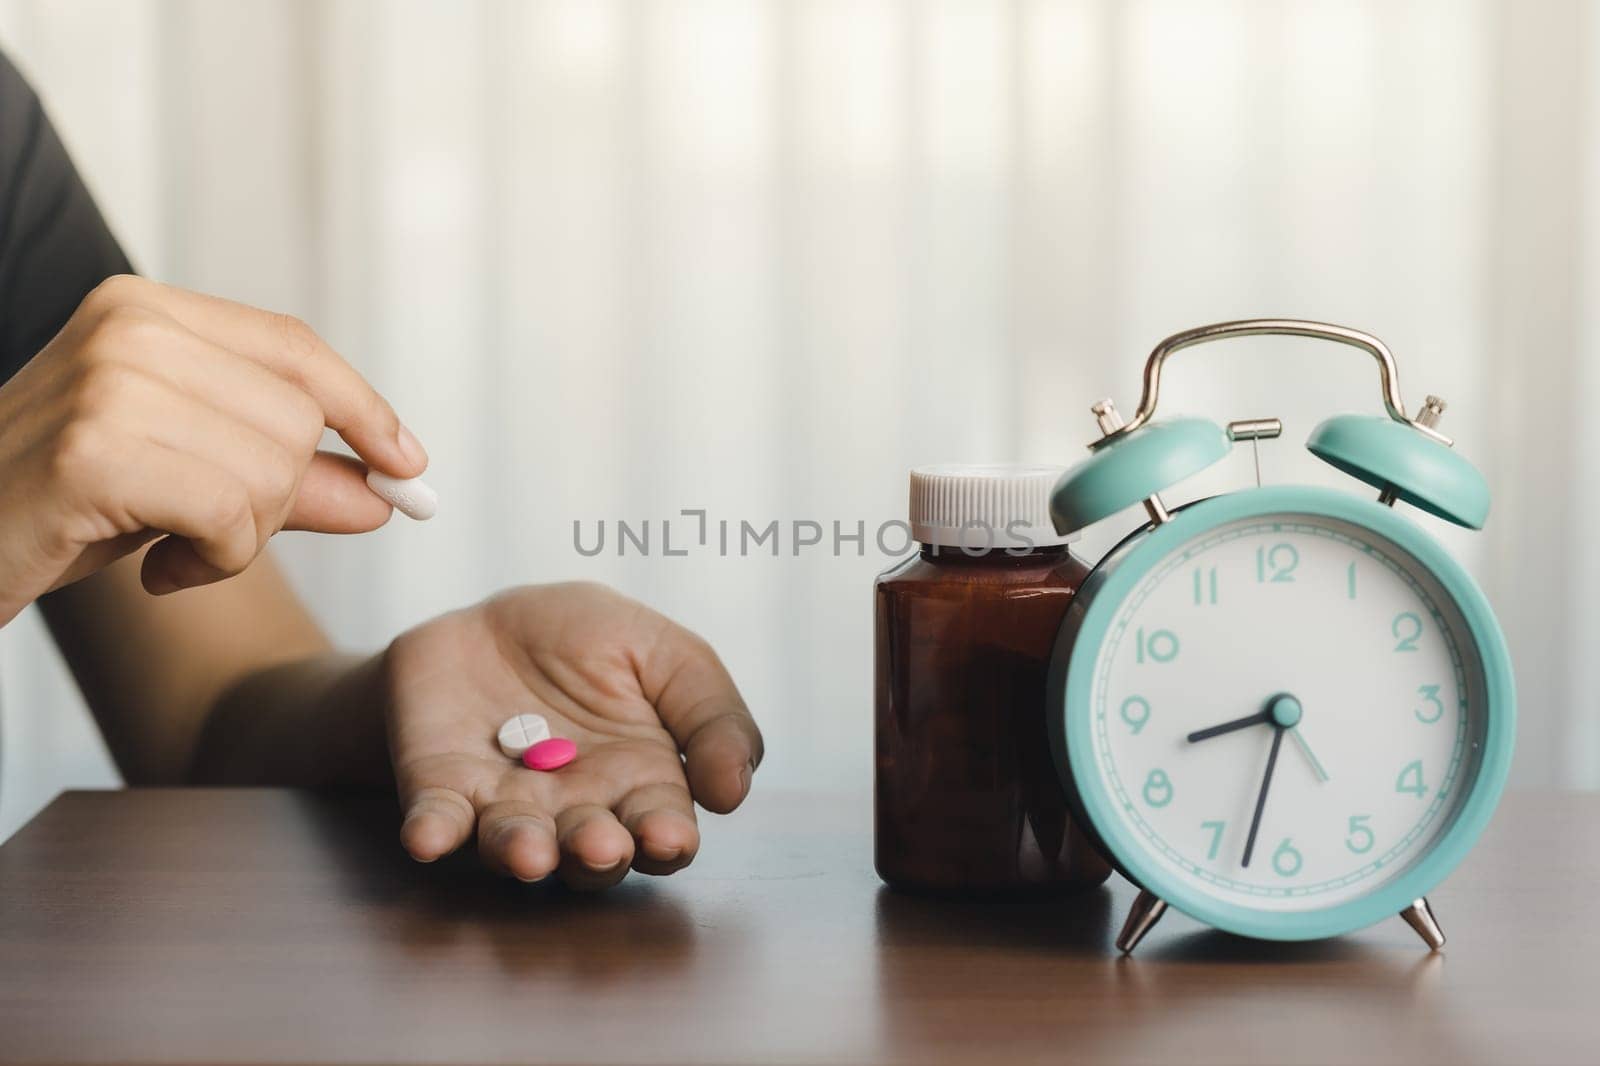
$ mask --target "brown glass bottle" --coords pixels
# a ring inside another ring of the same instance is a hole
[[[881,878],[895,888],[974,895],[1003,895],[1075,890],[1102,883],[1110,867],[1074,823],[1053,761],[1047,728],[1046,675],[1059,623],[1089,568],[1063,545],[970,553],[958,546],[924,545],[919,553],[880,576],[876,583],[876,868]]]

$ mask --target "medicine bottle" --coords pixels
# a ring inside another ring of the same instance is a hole
[[[881,878],[895,888],[962,895],[1003,896],[1069,891],[1103,883],[1110,868],[1071,818],[1048,740],[1046,678],[1057,629],[1088,569],[1054,530],[1047,511],[1050,491],[1064,468],[1045,466],[935,466],[911,471],[910,526],[921,550],[878,577],[875,588],[875,762],[876,868]]]

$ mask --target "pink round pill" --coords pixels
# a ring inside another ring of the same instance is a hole
[[[566,765],[575,759],[577,752],[576,744],[571,740],[563,738],[550,738],[542,741],[530,747],[523,753],[522,760],[525,766],[531,769],[541,771],[552,771]]]

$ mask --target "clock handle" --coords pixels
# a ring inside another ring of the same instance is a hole
[[[1364,350],[1378,362],[1384,406],[1391,418],[1447,445],[1452,442],[1432,426],[1432,418],[1420,417],[1414,420],[1407,416],[1399,389],[1397,367],[1394,358],[1384,343],[1373,335],[1352,328],[1312,321],[1289,319],[1248,319],[1201,326],[1175,334],[1161,341],[1152,351],[1145,365],[1142,397],[1137,411],[1126,424],[1108,425],[1102,420],[1103,437],[1090,446],[1098,449],[1129,434],[1143,426],[1153,417],[1158,403],[1162,370],[1167,359],[1178,351],[1217,340],[1264,335],[1286,335],[1331,341]]]

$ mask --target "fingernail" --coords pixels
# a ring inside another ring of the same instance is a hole
[[[747,795],[750,791],[754,768],[753,763],[748,764],[739,771],[739,775],[741,784],[741,795]]]
[[[425,468],[429,460],[427,452],[413,433],[405,425],[401,423],[397,436],[397,441],[401,450],[408,460],[417,465]]]

